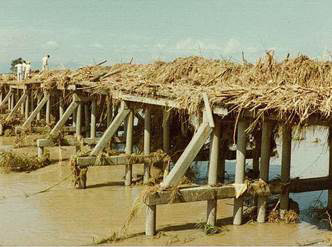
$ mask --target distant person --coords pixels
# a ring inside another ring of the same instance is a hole
[[[17,81],[20,82],[22,81],[23,77],[23,64],[21,63],[19,63],[15,65],[17,74]]]
[[[26,66],[27,66],[26,61],[23,60],[22,65],[22,80],[25,80],[25,76]]]
[[[25,72],[24,79],[28,79],[30,77],[31,71],[31,63],[32,62],[28,61],[25,68]]]
[[[45,55],[42,59],[42,71],[47,71],[48,69],[48,61],[50,57],[50,55]]]

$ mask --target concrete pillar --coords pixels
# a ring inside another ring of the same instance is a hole
[[[150,154],[151,150],[151,112],[149,107],[147,107],[145,108],[144,117],[144,155],[146,155]],[[144,174],[143,183],[146,184],[147,184],[150,178],[150,167],[148,164],[144,164]]]
[[[245,171],[245,167],[247,139],[248,139],[247,135],[245,131],[248,126],[248,122],[244,120],[240,120],[238,124],[237,131],[237,142],[236,159],[235,180],[235,184],[243,184],[244,180]],[[240,197],[238,199],[234,198],[233,220],[233,224],[235,225],[239,225],[242,223],[243,207],[243,199],[244,198]]]
[[[51,104],[51,98],[49,95],[49,98],[46,104],[46,124],[50,124],[50,118]]]
[[[81,122],[82,116],[81,118],[82,108],[82,104],[83,103],[79,102],[77,107],[76,120],[76,137],[82,136],[81,135]]]
[[[25,104],[21,104],[20,109],[21,114],[24,115],[24,114],[25,110],[24,112],[25,108]],[[24,93],[23,91],[22,94]]]
[[[39,104],[41,100],[41,95],[38,95],[37,98],[37,103]],[[41,118],[40,110],[37,115],[37,120],[38,122]]]
[[[61,119],[64,113],[64,100],[62,96],[60,96],[59,103],[59,119]]]
[[[266,182],[268,183],[269,179],[269,169],[270,157],[271,149],[272,127],[272,123],[270,122],[264,121],[266,122],[263,122],[262,132],[261,155],[260,174],[260,178]],[[265,223],[267,197],[265,196],[259,196],[257,202],[257,222],[260,223]]]
[[[29,115],[29,96],[27,96],[25,102],[25,119],[28,119]]]
[[[146,236],[152,236],[155,234],[156,230],[156,205],[150,205],[152,206],[147,205],[146,208],[146,217],[145,228],[145,232]]]
[[[219,152],[220,142],[221,124],[219,120],[215,121],[215,127],[211,135],[210,156],[209,168],[208,175],[208,185],[212,186],[216,185],[218,181],[217,176],[219,161]],[[207,203],[207,224],[214,226],[216,223],[217,205],[217,201],[218,200],[214,199],[212,200],[208,200]]]
[[[126,145],[126,146],[125,150],[128,155],[132,154],[133,148],[133,125],[134,115],[132,109],[128,115],[127,122]],[[129,164],[125,166],[125,185],[127,186],[131,185],[132,181],[132,166],[133,165]]]
[[[291,146],[292,132],[292,128],[289,126],[284,125],[283,127],[282,125],[282,146],[281,167],[281,182],[283,183],[287,183],[290,177],[291,154]],[[287,209],[288,211],[289,205],[289,194],[290,193],[286,192],[280,195],[280,214],[281,218],[284,218],[284,214]],[[330,157],[330,166],[331,164],[331,155]],[[330,146],[330,152],[331,150],[331,144]]]
[[[92,100],[91,105],[91,115],[90,124],[91,122],[90,129],[90,137],[91,139],[95,139],[96,137],[96,101],[94,100]]]

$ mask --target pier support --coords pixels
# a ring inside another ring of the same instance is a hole
[[[151,111],[149,107],[147,107],[145,108],[144,117],[144,154],[146,155],[150,154],[151,150]],[[144,174],[143,183],[146,184],[147,184],[150,178],[150,168],[149,164],[144,164]]]
[[[92,100],[91,103],[91,114],[90,125],[91,123],[90,130],[90,137],[91,139],[95,139],[96,137],[96,100]]]
[[[40,121],[41,117],[40,109],[37,114],[37,121]],[[39,94],[37,97],[37,102],[38,106],[41,100],[41,96]],[[46,105],[46,102],[45,103]]]
[[[219,157],[220,138],[221,126],[220,121],[215,121],[215,127],[213,131],[211,136],[210,157],[208,176],[208,185],[213,186],[217,184],[218,180],[217,171],[218,173]],[[207,224],[214,226],[215,226],[216,222],[217,208],[217,201],[218,200],[214,199],[212,200],[208,200],[207,203]]]
[[[15,112],[19,109],[20,105],[24,103],[24,101],[28,99],[26,92],[24,92],[16,104],[12,109],[8,116],[7,115],[6,119],[9,119],[14,116]]]
[[[259,175],[259,161],[260,157],[261,143],[261,139],[259,134],[257,133],[255,133],[254,136],[255,144],[255,148],[253,150],[253,170],[255,174]]]
[[[152,236],[155,234],[156,230],[156,205],[146,205],[146,217],[145,228],[145,232],[146,236]]]
[[[237,142],[236,159],[235,180],[235,184],[243,184],[244,180],[245,168],[246,153],[247,139],[248,139],[247,135],[245,131],[248,126],[248,122],[244,120],[240,120],[238,124],[237,131]],[[233,220],[233,225],[238,225],[242,224],[243,206],[243,199],[241,196],[238,198],[234,198]]]
[[[165,153],[169,153],[170,143],[170,129],[169,125],[170,111],[166,110],[164,110],[163,113],[163,126],[162,124],[163,130],[163,150]]]
[[[24,123],[23,122],[22,128],[26,128],[30,126],[31,126],[31,124],[35,117],[39,114],[41,110],[48,100],[49,94],[47,93],[45,93],[43,99],[39,102],[37,106],[27,119]],[[27,108],[27,105],[26,106]],[[27,110],[26,111],[27,113]]]
[[[271,147],[272,127],[272,123],[270,122],[265,121],[263,122],[262,133],[261,155],[260,174],[260,178],[266,182],[267,184],[269,180],[269,167],[270,159]],[[257,222],[260,223],[265,223],[266,211],[267,197],[265,196],[259,196],[257,202]]]
[[[126,146],[125,151],[127,155],[128,155],[132,154],[133,148],[133,123],[134,117],[133,110],[130,110],[130,111],[127,118],[127,123],[126,142]],[[127,164],[125,167],[125,185],[127,186],[131,185],[132,181],[132,164]]]
[[[78,139],[81,135],[81,122],[82,116],[81,118],[82,108],[82,104],[83,103],[79,102],[77,107],[76,114],[76,136]]]
[[[59,101],[59,118],[61,119],[64,113],[64,99],[61,95]]]
[[[51,103],[51,97],[48,97],[48,100],[46,104],[46,124],[50,125],[48,124],[50,124],[50,119]]]
[[[104,133],[100,140],[92,151],[90,155],[98,155],[106,146],[120,126],[130,112],[128,108],[125,103],[126,102],[122,102],[122,104],[121,108],[119,112],[112,122],[111,124]]]
[[[281,182],[285,184],[285,183],[289,182],[290,176],[291,154],[291,148],[292,130],[290,126],[288,126],[284,125],[283,127],[282,125],[282,147],[281,168]],[[283,220],[285,211],[289,209],[289,193],[286,189],[286,191],[282,191],[280,197],[280,216]],[[331,150],[331,144],[330,146],[330,152]],[[331,155],[330,157],[330,162],[331,160]],[[330,164],[331,166],[331,161]]]
[[[187,146],[182,154],[177,161],[170,173],[165,177],[163,182],[161,183],[161,187],[164,188],[177,185],[178,184],[188,168],[192,163],[198,153],[204,144],[207,140],[212,130],[208,122],[203,122],[199,127],[197,131],[194,135],[190,142]]]
[[[87,102],[85,102],[84,107],[84,119],[85,135],[87,137],[89,137],[90,129],[89,114],[89,106]]]

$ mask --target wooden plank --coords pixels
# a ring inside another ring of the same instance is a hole
[[[129,156],[125,155],[115,155],[117,156],[106,157],[105,160],[104,166],[111,166],[126,165],[130,163],[130,161]],[[78,157],[77,160],[77,164],[82,167],[89,166],[101,166],[102,164],[96,162],[97,159],[96,156],[87,156],[85,157]]]
[[[202,147],[207,140],[212,130],[208,124],[203,122],[198,129],[197,134],[196,132],[188,145],[178,160],[173,168],[170,172],[164,179],[164,180],[161,184],[162,189],[163,188],[167,188],[171,186],[174,186],[178,184],[188,168],[191,164]]]
[[[174,192],[170,190],[163,190],[156,192],[150,194],[145,197],[145,204],[150,205],[155,205],[173,203],[182,203],[200,201],[208,201],[206,200],[233,198],[235,197],[235,189],[234,185],[230,184],[217,187],[212,187],[207,185],[179,189],[174,199]],[[313,191],[317,191],[329,189],[332,189],[332,180],[328,177],[311,178],[307,179],[297,179],[290,182],[289,188],[289,192],[294,193],[299,193]],[[270,190],[272,194],[280,194],[282,190],[283,185],[279,182],[270,183]],[[245,197],[249,195],[244,194]],[[173,199],[171,202],[171,198]]]
[[[49,95],[50,94],[46,93],[43,98],[39,103],[35,109],[30,115],[27,120],[23,123],[22,128],[26,128],[30,126],[31,126],[31,124],[34,119],[41,110],[48,100],[49,96]]]
[[[212,112],[209,102],[207,93],[203,93],[203,98],[206,114],[207,120],[211,128],[214,128],[215,126]]]
[[[122,107],[122,108],[114,119],[111,124],[104,133],[100,140],[93,150],[92,149],[91,155],[97,155],[105,148],[107,144],[112,138],[115,133],[121,124],[130,112],[129,110]]]

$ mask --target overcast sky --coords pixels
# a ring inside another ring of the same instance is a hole
[[[303,53],[316,58],[329,58],[328,51],[332,49],[332,1],[278,0],[203,0],[59,0],[1,0],[0,7],[0,72],[8,72],[10,60],[20,57],[32,61],[34,67],[40,67],[40,60],[45,53],[49,53],[51,57],[50,63],[53,68],[74,67],[95,63],[108,58],[109,64],[129,61],[132,56],[135,63],[148,63],[158,59],[171,60],[178,56],[201,55],[213,58],[231,58],[238,61],[243,50],[247,59],[253,62],[268,49],[274,49],[279,58],[285,56],[288,52],[292,55]]]

